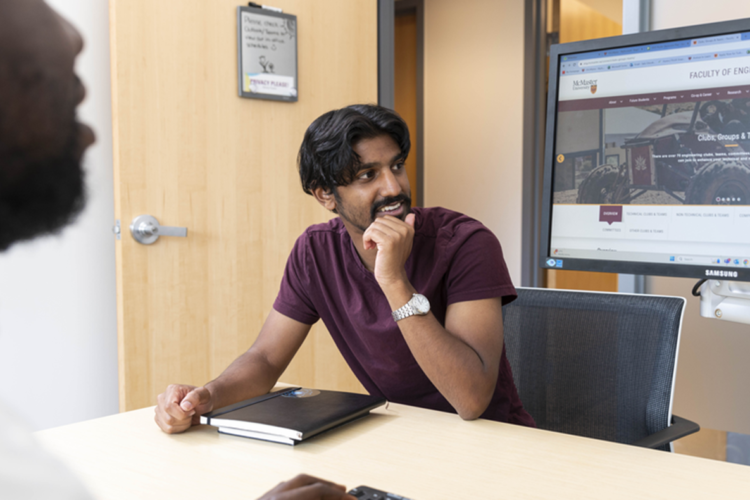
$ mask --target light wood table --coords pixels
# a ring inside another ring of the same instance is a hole
[[[374,411],[372,415],[294,447],[218,434],[215,427],[198,426],[181,435],[162,434],[153,421],[153,409],[142,409],[36,433],[42,444],[65,460],[99,499],[254,499],[283,480],[304,472],[353,487],[364,484],[419,500],[462,499],[547,499],[748,498],[750,494],[750,467],[673,454],[488,421],[465,422],[455,415],[392,404]]]

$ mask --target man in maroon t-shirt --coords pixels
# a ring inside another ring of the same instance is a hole
[[[464,419],[486,418],[534,427],[533,419],[521,406],[504,349],[501,306],[516,297],[497,238],[479,222],[457,213],[438,208],[410,210],[410,187],[403,164],[411,148],[407,126],[395,112],[378,106],[356,105],[326,113],[314,121],[307,130],[298,157],[303,190],[340,217],[324,224],[311,226],[298,239],[288,261],[278,297],[255,343],[216,379],[201,387],[171,385],[158,399],[156,422],[167,433],[185,431],[203,413],[269,392],[306,338],[312,324],[321,317],[351,369],[369,392],[395,402],[457,413]]]

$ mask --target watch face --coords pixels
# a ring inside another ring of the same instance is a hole
[[[416,311],[417,314],[423,315],[428,313],[430,309],[430,305],[428,299],[424,296],[420,294],[414,294],[414,295],[411,301],[413,307]]]

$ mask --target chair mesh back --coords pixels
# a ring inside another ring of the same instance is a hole
[[[503,308],[506,351],[521,400],[540,428],[554,431],[624,443],[632,443],[666,427],[670,418],[669,411],[681,316],[684,302],[681,298],[561,291],[544,289],[518,288],[518,299]]]

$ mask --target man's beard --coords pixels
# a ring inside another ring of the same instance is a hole
[[[74,220],[85,206],[84,176],[78,151],[79,127],[74,119],[69,127],[70,133],[65,149],[57,157],[31,162],[26,161],[27,155],[22,151],[0,151],[0,251],[4,251],[16,242],[33,238],[38,235],[54,233]]]
[[[376,215],[380,208],[391,205],[400,201],[404,207],[404,211],[400,219],[404,221],[407,214],[410,213],[411,203],[411,199],[408,195],[403,194],[393,197],[386,198],[375,203],[370,208],[369,214],[366,214],[365,210],[354,210],[350,211],[343,203],[338,193],[334,189],[334,195],[337,202],[337,209],[336,213],[342,218],[364,233],[371,224],[375,221]]]

